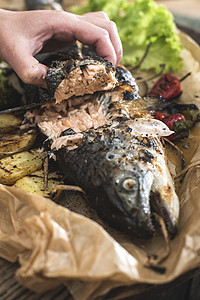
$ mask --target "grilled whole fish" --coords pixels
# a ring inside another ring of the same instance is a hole
[[[154,211],[162,217],[171,236],[176,233],[179,213],[179,202],[167,164],[165,152],[159,136],[171,134],[165,124],[152,118],[151,113],[156,102],[150,98],[140,98],[136,84],[130,73],[120,66],[116,71],[116,78],[118,82],[112,90],[96,92],[91,95],[70,98],[58,104],[50,103],[34,111],[26,114],[27,119],[37,123],[42,132],[51,140],[51,150],[55,151],[56,157],[68,180],[72,183],[80,186],[87,193],[89,202],[97,211],[101,217],[118,230],[143,238],[149,238],[153,236],[155,226],[152,217]],[[84,63],[89,63],[87,58]],[[54,77],[57,74],[54,69]]]

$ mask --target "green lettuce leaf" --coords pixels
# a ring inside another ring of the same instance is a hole
[[[129,2],[125,0],[88,0],[87,5],[80,7],[74,7],[72,12],[79,14],[83,14],[87,12],[102,11],[106,12],[109,18],[116,23],[123,47],[124,54],[122,62],[123,64],[133,66],[139,62],[143,56],[150,42],[151,44],[150,49],[145,59],[139,69],[146,70],[153,69],[159,72],[161,64],[165,64],[165,72],[172,70],[181,70],[183,63],[180,55],[182,47],[180,41],[172,15],[163,5],[159,5],[153,0],[137,0],[134,2]]]

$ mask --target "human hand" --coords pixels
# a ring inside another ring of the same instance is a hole
[[[33,56],[45,49],[51,51],[56,48],[63,48],[72,44],[77,40],[85,44],[95,46],[97,55],[111,61],[115,67],[120,61],[122,57],[122,45],[117,30],[116,25],[108,19],[107,15],[103,12],[89,13],[81,16],[62,11],[36,11],[14,12],[4,10],[0,10],[0,57],[11,66],[22,80],[26,83],[46,87],[44,77],[48,67],[39,63]]]

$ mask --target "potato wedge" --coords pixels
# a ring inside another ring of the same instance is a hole
[[[25,176],[42,168],[42,161],[45,156],[45,153],[40,153],[35,150],[29,150],[31,151],[27,151],[15,154],[11,156],[3,158],[0,161],[0,183],[7,185],[13,185],[16,181]]]
[[[61,182],[62,176],[54,172],[48,174],[48,186],[46,190],[44,190],[44,184],[43,177],[44,179],[44,174],[42,170],[41,170],[33,173],[18,180],[14,185],[14,187],[18,188],[27,192],[39,195],[46,197],[49,197],[49,193]]]
[[[13,155],[13,154],[27,150],[31,149],[30,148],[33,144],[35,140],[36,134],[35,130],[31,132],[29,132],[22,135],[20,134],[4,134],[0,135],[0,159],[7,156]]]
[[[12,114],[3,114],[1,115],[0,116],[0,133],[5,133],[13,131],[16,127],[20,125],[22,121],[19,117],[17,117]]]

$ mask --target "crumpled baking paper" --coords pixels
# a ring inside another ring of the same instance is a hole
[[[179,226],[177,235],[171,242],[171,251],[167,258],[154,268],[148,267],[148,256],[153,255],[160,258],[166,250],[166,244],[161,234],[157,234],[152,240],[141,240],[134,237],[129,237],[111,228],[102,222],[80,197],[69,197],[65,194],[60,202],[69,208],[64,207],[48,199],[21,191],[11,187],[0,185],[0,256],[12,262],[19,260],[20,266],[16,274],[19,281],[26,287],[39,292],[51,289],[61,284],[65,284],[76,300],[94,299],[106,294],[113,288],[122,286],[133,287],[129,292],[134,293],[134,288],[144,290],[144,284],[163,284],[171,281],[193,269],[200,268],[200,202],[199,198],[200,188],[200,167],[196,166],[189,170],[186,175],[179,191],[179,195],[181,208]],[[182,74],[192,70],[192,74],[183,84],[184,93],[181,97],[181,102],[199,104],[200,98],[200,69],[198,60],[200,56],[200,50],[197,45],[184,34],[180,33],[184,47],[183,54],[185,67]],[[192,162],[199,161],[200,147],[197,142],[197,147],[192,158]],[[70,208],[74,209],[79,213],[72,212]]]

